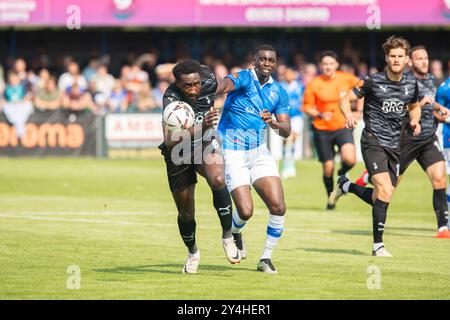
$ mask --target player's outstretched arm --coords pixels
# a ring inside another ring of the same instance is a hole
[[[421,127],[419,123],[421,116],[421,106],[420,102],[416,102],[408,105],[409,116],[410,120],[410,125],[413,131],[413,135],[415,136],[419,135],[421,131]]]
[[[218,85],[216,91],[216,95],[219,95],[227,93],[235,90],[235,86],[232,80],[228,78],[226,78],[222,80],[218,80]]]

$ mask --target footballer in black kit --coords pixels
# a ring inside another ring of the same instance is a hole
[[[232,202],[225,183],[223,158],[214,139],[214,128],[218,120],[218,112],[214,107],[214,99],[217,87],[217,81],[213,73],[207,66],[203,66],[194,60],[186,60],[176,65],[172,71],[176,80],[165,92],[163,98],[163,108],[173,102],[180,101],[188,103],[194,110],[196,118],[196,124],[187,130],[188,134],[183,136],[175,135],[163,125],[164,135],[164,141],[159,147],[166,163],[167,173],[169,184],[178,212],[178,224],[181,237],[188,250],[188,255],[182,273],[197,273],[200,257],[200,252],[197,246],[195,235],[196,230],[195,213],[195,187],[198,173],[205,178],[212,191],[213,197],[213,203],[219,217],[222,228],[222,245],[228,261],[234,264],[240,262],[240,255],[237,249],[231,232],[232,222]]]
[[[418,80],[419,92],[419,99],[422,110],[420,122],[422,131],[419,135],[414,136],[410,127],[406,125],[406,129],[402,137],[400,159],[400,177],[414,160],[417,160],[421,167],[426,172],[433,187],[433,206],[437,220],[438,231],[436,237],[450,239],[450,234],[448,228],[448,207],[446,199],[446,172],[444,156],[439,142],[435,133],[438,125],[438,119],[435,115],[444,119],[448,116],[448,110],[434,101],[437,89],[434,84],[434,77],[428,72],[429,66],[429,60],[427,51],[424,46],[416,46],[411,49],[410,56],[410,62],[411,70],[407,75]]]
[[[373,246],[372,255],[380,257],[389,257],[393,256],[384,248],[383,236],[388,207],[395,189],[400,169],[400,151],[401,139],[405,126],[409,122],[413,137],[419,135],[421,130],[420,124],[421,110],[418,100],[418,84],[416,78],[405,75],[404,71],[407,64],[410,47],[408,41],[400,37],[391,36],[383,45],[387,65],[384,71],[367,76],[360,84],[341,99],[340,107],[346,118],[346,125],[349,129],[357,125],[351,111],[350,102],[364,97],[363,115],[365,126],[361,139],[361,149],[366,168],[374,188],[363,187],[350,182],[346,176],[339,176],[337,185],[330,196],[335,202],[342,195],[348,192],[355,194],[364,201],[372,206],[373,228]]]

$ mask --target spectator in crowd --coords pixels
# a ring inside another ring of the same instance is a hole
[[[142,69],[144,71],[148,74],[150,83],[152,87],[156,87],[158,79],[155,70],[157,64],[158,58],[158,51],[156,50],[151,50],[151,51],[147,53],[142,55],[137,59],[136,64],[138,64]]]
[[[147,81],[148,82],[143,82],[139,91],[136,97],[137,97],[136,106],[136,111],[139,112],[153,112],[158,111],[156,102],[152,94],[151,88],[149,82]]]
[[[88,83],[90,82],[92,77],[97,74],[98,66],[99,68],[100,63],[98,59],[90,59],[87,66],[83,69],[82,74],[85,79]]]
[[[439,60],[432,60],[430,64],[430,70],[431,72],[434,77],[434,85],[437,87],[443,82],[446,80],[444,74],[443,69],[443,65],[441,61]]]
[[[64,108],[73,111],[82,111],[89,110],[94,113],[97,113],[97,109],[95,104],[90,93],[84,89],[83,90],[76,81],[72,86],[68,87],[65,92],[62,99],[62,104]]]
[[[12,71],[11,70],[8,74],[8,81],[5,89],[4,96],[6,102],[10,102],[13,103],[17,102],[21,102],[25,100],[30,100],[31,96],[27,94],[27,92],[25,84],[21,82],[21,80],[19,76],[16,72]]]
[[[14,65],[14,72],[18,77],[21,83],[26,87],[28,86],[28,77],[27,70],[26,72],[27,66],[25,61],[23,58],[19,58],[15,60]]]
[[[156,108],[158,108],[162,110],[163,106],[163,104],[162,102],[164,93],[170,85],[170,82],[165,80],[163,80],[158,82],[156,87],[152,89],[152,93],[155,100],[156,106]]]
[[[69,87],[74,86],[74,84],[77,84],[77,88],[81,90],[86,90],[88,86],[86,80],[82,74],[81,76],[79,69],[79,65],[75,62],[73,61],[68,64],[67,68],[67,72],[63,73],[60,77],[58,83],[58,87],[61,92],[65,92]]]
[[[4,74],[4,70],[2,66],[0,64],[0,96],[4,96],[3,95],[5,89]]]
[[[33,110],[33,106],[31,102],[31,93],[27,92],[25,84],[21,82],[19,75],[14,71],[8,71],[8,80],[4,94],[4,101],[0,106],[8,119],[15,127],[18,136],[21,137],[25,134],[26,128],[25,124],[29,116]]]
[[[115,82],[115,86],[112,91],[109,98],[108,103],[108,107],[110,112],[117,113],[123,113],[127,112],[128,106],[128,94],[126,90],[123,85],[121,80],[116,80]]]
[[[57,86],[55,76],[50,76],[45,82],[43,87],[38,89],[34,98],[34,105],[36,109],[41,111],[52,110],[56,110],[62,107],[62,96]]]
[[[42,68],[39,72],[36,80],[33,86],[32,91],[35,94],[46,86],[47,82],[50,77],[50,73],[48,69],[44,68]],[[56,81],[56,78],[53,77],[55,81]]]
[[[364,79],[369,73],[369,68],[367,63],[365,62],[360,62],[357,66],[357,76],[362,79]]]
[[[104,65],[98,65],[96,72],[91,78],[89,85],[90,91],[93,97],[94,101],[100,108],[102,111],[106,112],[108,108],[107,103],[112,91],[115,86],[115,80],[113,76],[108,73],[108,68]]]

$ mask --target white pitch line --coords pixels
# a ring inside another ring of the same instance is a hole
[[[102,219],[93,219],[71,218],[52,217],[48,217],[36,216],[34,212],[32,215],[24,215],[23,212],[21,214],[15,213],[16,214],[0,213],[0,218],[22,219],[29,220],[52,221],[70,222],[85,223],[106,224],[127,225],[149,226],[156,227],[177,227],[177,224],[163,223],[147,223],[143,222],[123,221],[118,221]],[[202,229],[209,229],[214,230],[221,227],[219,226],[215,227],[209,226],[197,225],[197,228]],[[295,228],[285,228],[284,230],[289,232],[294,231],[300,231]],[[330,230],[317,230],[314,232],[323,233],[330,233]],[[96,212],[92,212],[89,214],[93,215],[97,214]],[[51,214],[50,212],[46,212],[46,214]],[[308,230],[309,234],[312,230]],[[134,214],[131,211],[130,214]]]

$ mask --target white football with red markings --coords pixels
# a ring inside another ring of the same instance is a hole
[[[180,130],[184,130],[188,129],[194,125],[195,119],[195,114],[192,108],[188,103],[181,101],[175,101],[166,106],[163,113],[163,122],[166,127],[171,131]]]

